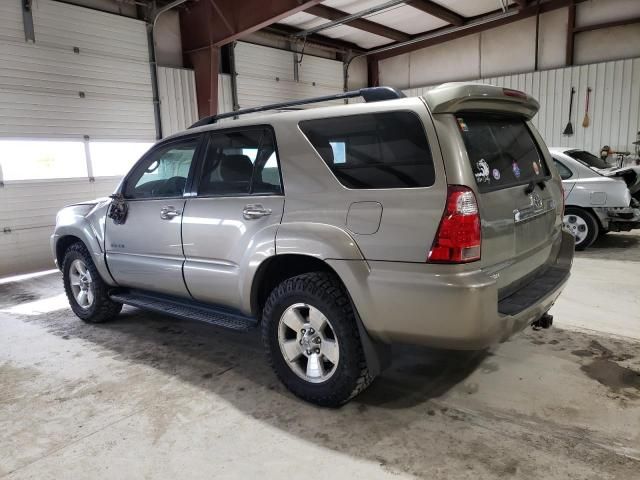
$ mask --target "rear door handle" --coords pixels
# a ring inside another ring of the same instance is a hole
[[[172,206],[166,206],[161,209],[160,214],[160,218],[164,220],[170,220],[176,217],[181,215],[181,212],[174,207]]]
[[[260,204],[249,204],[244,207],[243,212],[243,216],[246,220],[257,219],[266,216],[271,215],[272,210],[264,207]]]

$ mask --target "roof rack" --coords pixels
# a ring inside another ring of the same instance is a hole
[[[372,102],[404,98],[404,93],[394,88],[393,87],[372,87],[330,95],[323,96],[272,104],[229,112],[203,118],[193,124],[188,128],[193,128],[216,123],[220,119],[235,117],[242,115],[259,112],[280,109],[302,105],[349,98],[362,97],[367,102]]]

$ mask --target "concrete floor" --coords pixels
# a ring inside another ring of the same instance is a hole
[[[406,348],[398,352],[396,364],[359,397],[340,410],[319,409],[297,400],[283,388],[265,364],[258,336],[233,333],[127,308],[116,322],[95,326],[83,324],[67,308],[58,273],[0,286],[0,479],[216,478],[393,479],[406,478],[639,479],[640,475],[640,316],[638,289],[640,285],[640,235],[612,234],[576,258],[572,280],[554,310],[558,328],[540,332],[528,331],[488,352],[461,354]]]

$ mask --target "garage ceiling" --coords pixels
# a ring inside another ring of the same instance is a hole
[[[368,14],[345,24],[336,25],[321,31],[321,35],[352,43],[364,49],[370,49],[405,39],[453,24],[460,24],[470,19],[500,10],[502,6],[501,0],[438,0],[438,2],[424,0],[408,1],[392,5],[385,9]],[[388,3],[383,0],[325,0],[320,5],[314,6],[279,21],[278,23],[304,31],[315,28],[339,17],[358,13]],[[507,6],[516,2],[504,0]]]

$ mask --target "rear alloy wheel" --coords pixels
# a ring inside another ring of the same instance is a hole
[[[304,400],[323,406],[335,407],[340,406],[365,389],[373,379],[368,370],[353,309],[342,284],[335,275],[327,272],[312,272],[287,279],[272,291],[263,310],[262,335],[269,362],[279,378],[290,391]]]
[[[278,341],[281,352],[292,371],[302,379],[312,383],[320,383],[326,381],[335,373],[339,360],[339,345],[332,326],[327,318],[317,308],[305,303],[296,303],[286,309],[280,318],[278,328]]]
[[[592,245],[597,238],[600,230],[598,222],[594,215],[587,211],[576,207],[567,207],[564,214],[563,223],[566,230],[574,236],[575,240],[575,248],[580,251],[585,249]]]

